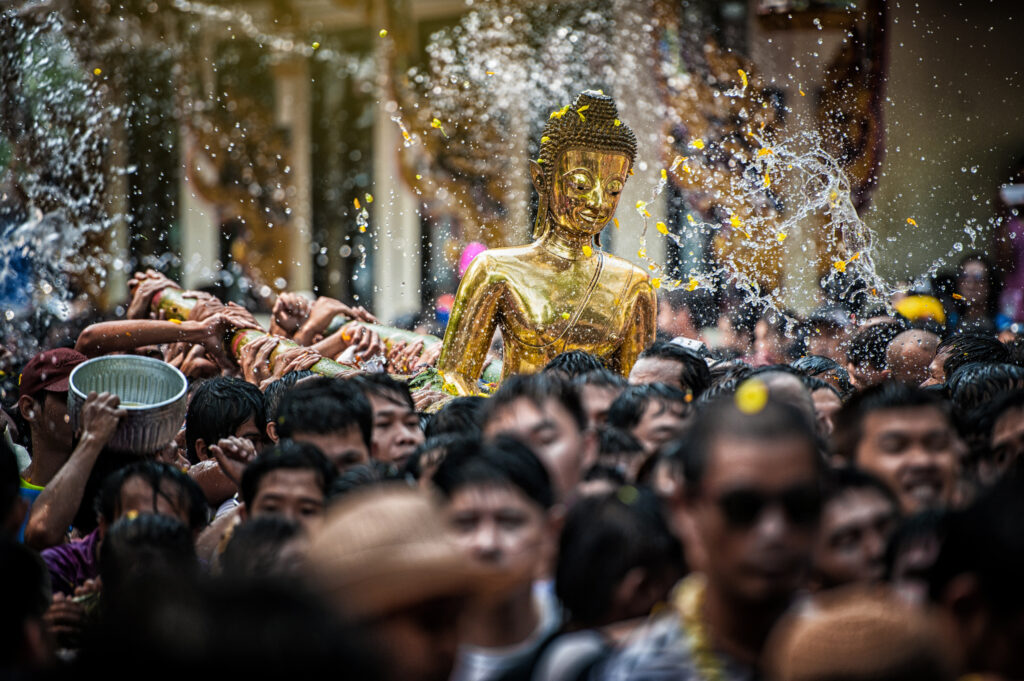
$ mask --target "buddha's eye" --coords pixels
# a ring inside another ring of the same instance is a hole
[[[623,187],[623,183],[618,180],[613,180],[607,184],[606,189],[607,193],[614,195],[618,195],[622,191]]]
[[[588,177],[584,175],[578,174],[572,176],[570,180],[571,186],[578,191],[587,191],[590,187],[590,182]]]

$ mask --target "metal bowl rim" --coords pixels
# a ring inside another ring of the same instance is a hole
[[[80,369],[87,365],[107,361],[129,357],[135,360],[167,367],[182,379],[182,387],[180,391],[170,398],[162,402],[151,404],[135,406],[120,406],[119,408],[132,411],[152,410],[170,405],[181,399],[186,393],[188,389],[188,381],[182,372],[175,367],[163,361],[154,358],[137,355],[110,355],[92,358],[80,364],[73,369],[69,377],[69,391],[75,394],[80,399],[85,400],[88,396],[76,387],[75,380],[76,375]]]

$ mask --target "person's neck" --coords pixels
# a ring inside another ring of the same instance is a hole
[[[727,654],[740,663],[755,666],[759,663],[764,645],[771,630],[788,607],[788,604],[770,605],[753,608],[749,602],[737,602],[714,588],[709,583],[705,596],[703,612],[712,645],[715,649]]]
[[[571,232],[556,223],[549,221],[546,234],[540,239],[540,245],[544,250],[563,258],[573,260],[582,259],[586,257],[583,250],[584,246],[593,246],[593,235],[576,232]]]
[[[464,619],[464,632],[462,640],[464,644],[485,648],[500,648],[513,646],[523,642],[537,629],[540,621],[540,612],[533,596],[532,582],[500,602],[468,609]]]
[[[32,432],[31,439],[32,448],[30,465],[22,472],[22,478],[28,483],[42,487],[49,483],[68,459],[70,453],[47,439]]]

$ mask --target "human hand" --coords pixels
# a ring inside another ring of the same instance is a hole
[[[205,347],[202,345],[194,345],[189,347],[188,351],[184,356],[179,368],[185,376],[191,379],[196,378],[201,378],[214,377],[222,374],[222,369],[218,361],[212,360],[207,356]]]
[[[246,342],[238,352],[238,363],[244,380],[258,386],[271,376],[269,363],[271,355],[280,341],[279,337],[267,335]]]
[[[137,272],[127,283],[132,295],[126,314],[126,319],[145,319],[150,317],[150,309],[153,296],[158,292],[166,288],[180,288],[177,284],[159,272],[150,269],[145,272]]]
[[[442,343],[434,343],[434,344],[424,349],[414,366],[414,369],[418,369],[424,367],[431,367],[436,366],[437,361],[439,358],[443,345]]]
[[[321,354],[307,347],[299,346],[282,351],[275,359],[273,370],[270,376],[263,380],[259,385],[260,391],[265,391],[268,386],[275,381],[280,379],[291,371],[301,371],[308,370],[322,358]]]
[[[375,355],[386,353],[385,347],[378,334],[365,326],[358,322],[350,322],[340,329],[343,339],[348,345],[345,351],[358,360],[365,360]]]
[[[222,370],[234,370],[236,361],[229,355],[225,346],[225,342],[230,334],[238,330],[251,329],[260,330],[250,315],[240,313],[238,307],[226,306],[220,311],[202,320],[203,328],[202,344],[209,356],[215,360]]]
[[[102,448],[113,436],[121,419],[127,412],[120,408],[120,400],[118,396],[110,393],[102,393],[90,392],[83,405],[81,416],[82,439],[88,438],[93,440]]]
[[[295,293],[283,292],[277,296],[272,312],[270,333],[291,338],[310,315],[311,303],[303,296]]]
[[[238,486],[245,468],[257,455],[255,447],[251,441],[245,438],[229,437],[218,441],[216,445],[211,445],[208,449],[209,453],[216,461],[223,474],[233,483]]]
[[[410,344],[400,341],[392,343],[387,353],[387,363],[389,370],[393,373],[411,373],[414,366],[423,348],[423,340],[417,340]]]
[[[445,402],[453,398],[452,396],[440,391],[429,388],[424,388],[413,393],[412,396],[416,412],[421,412],[426,411],[431,406]]]
[[[84,606],[62,593],[57,592],[53,596],[51,604],[43,616],[43,621],[46,628],[62,648],[76,648],[81,640],[82,633],[87,622],[87,614]]]
[[[189,314],[189,321],[202,321],[212,315],[222,311],[225,306],[220,300],[210,294],[200,291],[190,290],[181,295],[184,298],[195,300],[193,307]]]

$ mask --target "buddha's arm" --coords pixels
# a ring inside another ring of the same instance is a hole
[[[625,333],[623,342],[616,354],[618,369],[624,376],[628,375],[639,354],[654,341],[656,332],[657,304],[655,293],[646,280],[640,284],[634,305],[630,323]]]
[[[437,366],[447,382],[454,386],[459,395],[474,395],[478,393],[477,386],[497,323],[497,309],[503,287],[490,270],[485,257],[478,256],[467,270],[460,284],[450,316]]]

